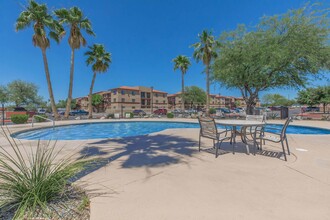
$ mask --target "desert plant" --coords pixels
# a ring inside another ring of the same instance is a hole
[[[167,113],[167,118],[174,118],[174,114],[172,113]]]
[[[2,132],[10,144],[9,148],[0,146],[0,210],[3,212],[14,212],[14,219],[23,219],[32,216],[36,209],[43,210],[47,213],[47,204],[51,201],[58,199],[62,199],[67,197],[68,190],[65,190],[70,183],[69,179],[82,169],[83,163],[71,160],[71,157],[63,158],[58,158],[59,151],[55,151],[56,142],[43,144],[39,140],[37,147],[28,151],[22,144],[18,145],[16,141],[10,138],[6,131],[2,127]]]
[[[279,113],[272,112],[268,114],[267,113],[267,117],[270,119],[275,119],[279,117]]]
[[[27,122],[28,120],[29,115],[28,117],[28,115],[18,114],[12,114],[11,117],[11,121],[15,124],[23,124]]]

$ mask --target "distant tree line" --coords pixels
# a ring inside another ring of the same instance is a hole
[[[330,86],[318,86],[320,87],[312,88],[308,88],[304,90],[299,91],[297,101],[301,104],[305,104],[309,106],[320,105],[320,104],[323,105],[323,110],[325,114],[326,110],[326,106],[329,105],[330,105]]]

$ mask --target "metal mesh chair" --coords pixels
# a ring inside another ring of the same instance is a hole
[[[282,128],[283,129],[273,128],[275,127],[265,126],[268,128],[272,130],[274,130],[274,132],[267,131],[263,130],[265,129],[264,127],[260,133],[260,136],[256,138],[260,139],[260,147],[262,150],[262,141],[270,141],[276,143],[281,143],[285,161],[287,161],[287,159],[284,145],[284,141],[286,142],[286,146],[288,154],[289,156],[290,154],[290,152],[287,137],[286,132],[287,128],[289,125],[289,123],[293,121],[293,117],[289,117],[284,124]],[[281,132],[276,132],[276,131],[280,131]]]
[[[226,131],[218,132],[216,124],[214,119],[212,118],[210,118],[198,117],[199,122],[200,126],[199,139],[199,152],[201,149],[201,137],[202,137],[214,140],[213,141],[213,145],[216,149],[215,155],[216,159],[218,155],[218,150],[224,140],[228,140],[232,138],[227,136],[228,129],[224,130]],[[217,141],[217,144],[215,144],[215,141]],[[224,135],[221,137],[222,133]]]

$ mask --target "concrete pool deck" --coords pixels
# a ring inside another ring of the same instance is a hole
[[[77,150],[77,157],[84,155],[91,158],[100,157],[104,159],[95,169],[85,174],[78,180],[78,184],[84,184],[92,196],[91,203],[91,220],[119,219],[216,219],[330,219],[330,135],[288,135],[289,142],[292,153],[288,158],[288,162],[283,161],[280,144],[266,143],[264,150],[256,155],[247,155],[245,145],[238,144],[235,155],[231,153],[231,145],[224,143],[222,147],[222,154],[217,159],[211,151],[212,142],[206,139],[202,139],[203,151],[198,152],[198,135],[199,129],[170,129],[148,135],[118,139],[105,139],[65,141],[58,141],[58,144],[67,146],[63,154]],[[330,122],[320,121],[294,121],[292,125],[300,125],[330,128]],[[30,129],[31,125],[7,126],[13,132]],[[57,125],[86,122],[88,121],[59,121]],[[162,119],[140,119],[144,121],[165,121]],[[50,123],[36,124],[36,127],[44,127]],[[1,136],[0,143],[6,145],[5,140]],[[174,121],[197,121],[184,119],[178,120]],[[37,141],[21,141],[33,144]],[[100,120],[91,120],[90,122],[100,122]]]

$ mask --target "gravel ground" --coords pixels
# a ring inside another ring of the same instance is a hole
[[[23,219],[26,220],[86,220],[90,220],[90,213],[89,200],[85,192],[76,187],[69,186],[66,190],[67,195],[62,197],[59,199],[49,202],[46,210],[42,210],[41,208],[37,208],[32,215],[27,213]],[[7,212],[9,211],[0,210],[0,220],[11,220],[14,215],[14,211]]]

